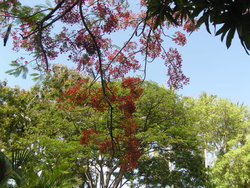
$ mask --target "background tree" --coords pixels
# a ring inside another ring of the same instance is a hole
[[[136,180],[141,186],[145,185],[151,187],[164,187],[168,186],[185,187],[193,187],[206,185],[206,175],[204,165],[204,161],[202,153],[200,149],[200,145],[192,119],[189,114],[189,109],[185,107],[181,97],[175,94],[172,90],[168,90],[153,83],[145,83],[145,90],[137,105],[140,128],[138,135],[141,138],[144,150],[144,155],[141,157],[138,169],[138,173],[135,174],[137,179]]]
[[[249,187],[250,183],[249,174],[250,170],[249,165],[248,165],[250,161],[249,150],[249,131],[244,133],[240,133],[235,139],[233,139],[228,143],[231,147],[229,151],[225,154],[223,156],[219,156],[211,173],[212,173],[212,182],[218,187],[232,186],[233,187],[245,187],[243,188]]]
[[[210,169],[209,174],[213,186],[218,187],[232,186],[233,187],[247,187],[249,183],[249,179],[247,173],[249,173],[248,165],[245,164],[249,162],[248,153],[246,149],[249,138],[249,112],[246,106],[233,103],[227,100],[218,98],[212,95],[210,96],[204,93],[200,98],[196,100],[188,98],[188,105],[192,105],[190,113],[194,113],[193,117],[196,117],[195,126],[197,127],[198,135],[201,141],[201,147],[204,148],[204,155],[206,162],[206,167]]]
[[[73,122],[68,121],[66,115],[55,106],[55,98],[50,97],[52,92],[41,92],[36,88],[34,88],[30,91],[21,90],[17,88],[13,89],[6,87],[1,87],[1,115],[2,124],[0,133],[1,137],[0,145],[7,155],[8,157],[14,151],[25,148],[36,156],[27,164],[24,174],[25,180],[22,185],[23,187],[34,186],[42,182],[48,184],[47,180],[50,178],[51,183],[56,180],[57,185],[66,183],[61,178],[59,182],[55,179],[66,177],[68,182],[75,182],[78,178],[76,171],[79,170],[76,164],[80,163],[77,159],[83,155],[79,144],[79,135],[75,136],[75,132],[79,133],[79,131],[73,124]],[[41,176],[38,176],[38,172],[42,172]],[[39,179],[44,177],[44,180]]]
[[[195,104],[193,109],[196,117],[198,121],[197,122],[198,128],[200,132],[199,133],[202,137],[206,144],[211,150],[209,151],[215,151],[222,155],[228,151],[229,147],[227,144],[229,141],[237,137],[237,134],[242,131],[246,123],[248,123],[249,113],[246,106],[242,105],[235,104],[230,101],[223,99],[217,97],[212,95],[210,96],[204,93],[198,100],[192,101],[196,103]]]

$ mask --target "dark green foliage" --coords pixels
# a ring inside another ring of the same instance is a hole
[[[172,24],[178,24],[179,19],[182,22],[190,18],[194,23],[196,19],[197,21],[196,27],[198,27],[205,23],[208,32],[210,33],[210,24],[212,24],[215,28],[220,27],[214,35],[221,35],[222,42],[225,36],[226,38],[226,44],[227,48],[229,48],[234,37],[235,32],[237,31],[240,40],[243,46],[247,53],[250,48],[250,0],[236,0],[238,1],[230,0],[169,0],[165,1],[153,0],[147,0],[148,10],[148,18],[156,17],[155,28],[162,24],[166,20]]]
[[[0,167],[1,165],[0,174],[0,187],[3,186],[5,186],[8,180],[10,179],[14,179],[17,185],[19,185],[24,181],[23,176],[23,171],[24,167],[27,163],[27,162],[31,161],[32,152],[28,150],[24,149],[23,150],[17,149],[19,150],[12,151],[12,160],[9,159],[4,153],[0,151]]]

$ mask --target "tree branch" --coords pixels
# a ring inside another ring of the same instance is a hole
[[[102,63],[101,52],[100,47],[99,47],[96,39],[94,35],[89,28],[85,20],[82,9],[82,0],[80,0],[79,3],[80,16],[83,24],[93,41],[94,44],[97,51],[97,54],[99,62],[99,68],[101,83],[102,87],[102,91],[104,96],[105,101],[107,102],[110,109],[110,123],[108,123],[109,132],[112,142],[112,148],[114,152],[115,148],[114,150],[114,144],[115,140],[114,139],[112,129],[113,131],[113,109],[112,105],[109,100],[107,95],[106,90],[107,85],[105,79],[105,73],[103,69]]]

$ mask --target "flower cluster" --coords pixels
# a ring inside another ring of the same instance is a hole
[[[178,31],[176,32],[175,33],[173,40],[175,43],[181,46],[184,46],[185,45],[187,41],[186,40],[186,36],[182,33]]]
[[[96,133],[92,127],[91,129],[83,130],[82,133],[82,137],[80,139],[80,144],[83,145],[88,145],[93,139],[97,134],[97,131]]]
[[[113,14],[112,13],[106,21],[105,25],[103,26],[103,30],[104,32],[109,34],[113,31],[118,27],[118,22],[117,17]]]
[[[138,165],[138,161],[142,153],[141,148],[140,150],[140,145],[141,145],[138,139],[134,136],[131,136],[127,138],[126,146],[126,150],[125,155],[121,157],[121,168],[123,168],[125,170],[131,170],[137,167]]]
[[[189,82],[189,78],[186,77],[183,73],[181,67],[182,69],[182,59],[177,49],[170,48],[168,52],[167,53],[167,58],[165,64],[168,68],[168,74],[170,78],[169,77],[168,84],[169,86],[176,89],[182,88],[182,86],[188,84]]]
[[[87,103],[89,95],[88,94],[86,88],[85,90],[86,84],[87,84],[89,80],[87,79],[82,79],[78,81],[77,81],[74,86],[73,86],[67,90],[62,94],[58,100],[58,102],[60,102],[63,104],[59,105],[62,108],[66,108],[70,106],[74,107],[75,106],[85,106]]]
[[[61,96],[60,101],[67,102],[75,106],[87,106],[92,108],[98,112],[104,112],[109,110],[109,104],[117,107],[116,109],[121,116],[119,122],[118,131],[117,135],[114,135],[114,138],[110,138],[106,135],[100,131],[97,131],[92,128],[88,129],[82,131],[82,136],[80,139],[80,144],[86,146],[91,146],[95,145],[99,150],[100,154],[111,154],[115,152],[119,154],[119,158],[121,167],[127,170],[130,170],[136,167],[141,154],[140,142],[135,136],[137,129],[136,121],[134,120],[133,115],[136,110],[135,101],[141,96],[143,91],[140,87],[141,82],[142,81],[138,78],[129,77],[122,80],[119,86],[115,85],[109,86],[106,91],[106,96],[103,95],[103,90],[99,87],[93,88],[89,88],[90,81],[86,79],[79,80],[74,86],[69,89]],[[115,142],[113,140],[115,137]]]
[[[198,29],[195,25],[196,24],[192,22],[194,21],[188,20],[187,21],[184,25],[183,28],[186,32],[190,33]]]

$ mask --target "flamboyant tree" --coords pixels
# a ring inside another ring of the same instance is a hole
[[[182,46],[186,44],[185,35],[179,31],[173,31],[169,34],[165,34],[176,26],[167,20],[163,23],[161,28],[154,29],[155,18],[147,18],[145,1],[140,1],[136,7],[129,7],[129,1],[111,0],[55,0],[49,5],[43,5],[31,7],[23,5],[17,0],[0,1],[2,35],[5,45],[12,42],[14,51],[25,50],[30,55],[21,57],[10,64],[15,67],[7,73],[14,75],[26,74],[32,64],[35,70],[51,73],[52,63],[64,63],[70,66],[73,62],[78,72],[87,76],[79,80],[71,87],[62,92],[59,99],[63,108],[69,110],[80,106],[89,108],[100,114],[105,114],[105,117],[101,116],[106,129],[101,131],[107,135],[100,134],[100,130],[89,127],[83,130],[83,135],[80,143],[85,146],[89,144],[99,149],[102,154],[112,153],[112,159],[115,155],[121,170],[113,183],[117,187],[125,171],[136,167],[141,154],[141,144],[135,135],[137,128],[137,121],[133,118],[136,111],[135,103],[141,95],[143,91],[140,86],[146,75],[146,68],[148,63],[160,57],[166,66],[166,73],[169,77],[168,84],[171,88],[180,88],[190,81],[182,72],[182,59],[177,49],[172,47],[165,49],[169,42],[167,38],[175,44]],[[142,79],[130,77],[125,79],[125,75],[132,71],[143,72]],[[180,28],[188,32],[195,30],[191,22],[187,20]],[[112,80],[122,78],[121,83],[117,85]],[[121,40],[122,36],[129,32],[130,37]]]

